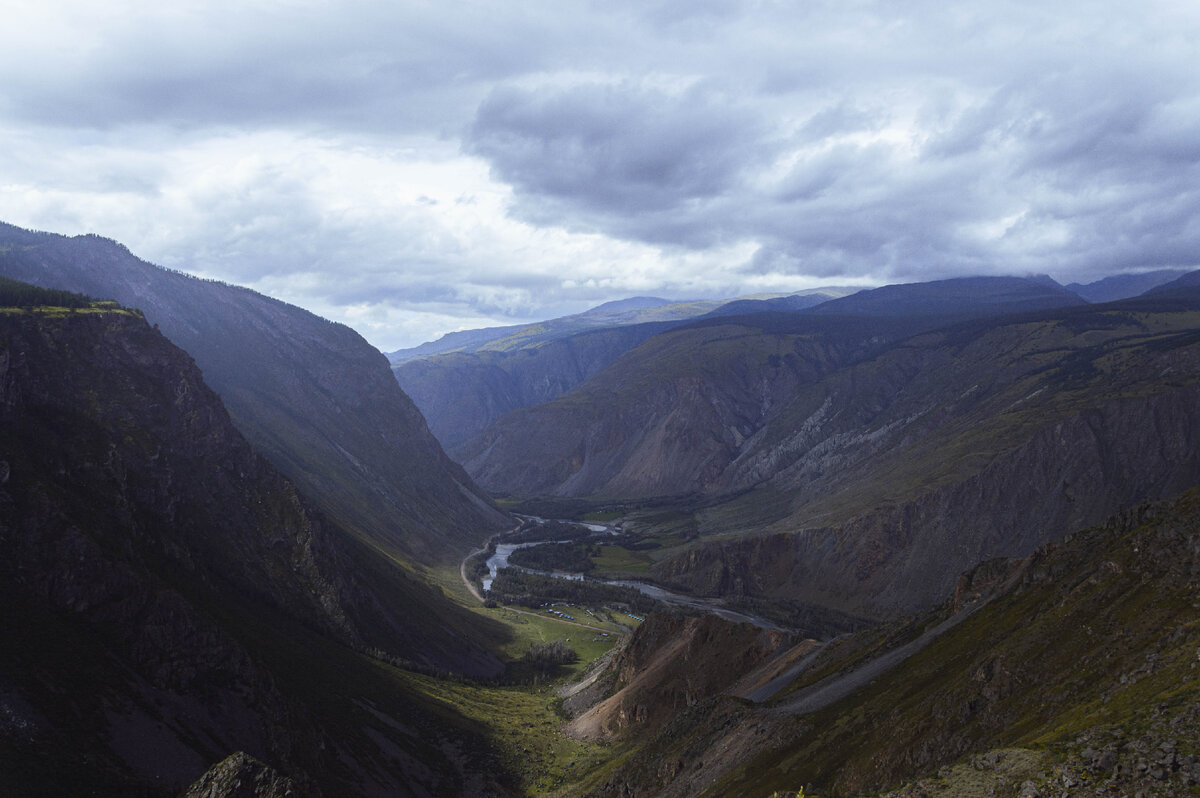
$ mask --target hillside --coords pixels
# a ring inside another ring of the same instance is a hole
[[[1200,560],[1200,490],[1174,501],[1135,509],[1019,560],[991,561],[962,576],[952,597],[935,612],[830,642],[812,654],[811,643],[780,647],[773,657],[781,661],[808,646],[788,680],[766,703],[731,697],[744,694],[736,683],[723,695],[697,693],[663,726],[654,685],[640,685],[641,708],[610,734],[645,742],[592,790],[591,795],[723,796],[784,794],[804,787],[806,795],[872,794],[910,784],[891,796],[945,796],[1103,794],[1166,796],[1190,794],[1200,782],[1200,672],[1197,667]],[[650,657],[644,666],[659,677],[658,689],[680,682],[697,663],[673,658],[659,662]],[[661,624],[642,626],[631,647],[644,635],[665,633]],[[718,647],[710,650],[709,659],[741,654]]]
[[[671,325],[662,323],[646,323],[584,332],[512,351],[455,352],[428,358],[412,359],[393,366],[396,380],[423,413],[431,431],[452,456],[458,447],[480,433],[504,413],[536,405],[558,398],[597,373],[620,355]]]
[[[420,562],[451,561],[505,524],[504,517],[441,450],[414,404],[398,387],[383,356],[349,328],[248,290],[172,272],[139,260],[117,243],[94,236],[67,237],[25,231],[0,223],[0,274],[44,287],[65,289],[139,308],[170,340],[193,356],[209,385],[219,394],[237,426],[250,442],[315,502],[363,540],[394,555]]]
[[[9,795],[176,795],[214,762],[240,750],[269,763],[311,795],[451,794],[493,781],[490,747],[472,724],[421,697],[397,671],[366,654],[418,668],[493,677],[501,664],[475,641],[499,638],[499,630],[381,560],[310,503],[245,441],[191,359],[149,326],[139,313],[103,304],[0,311],[0,590],[0,707],[0,792]]]

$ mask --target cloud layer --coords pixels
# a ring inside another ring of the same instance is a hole
[[[43,229],[111,235],[154,262],[257,288],[353,325],[384,350],[413,344],[449,330],[540,318],[633,294],[709,296],[980,273],[1048,273],[1065,282],[1138,269],[1200,266],[1200,13],[1180,3],[991,3],[948,9],[944,4],[715,2],[417,3],[321,2],[40,4],[19,0],[0,34],[0,220]]]

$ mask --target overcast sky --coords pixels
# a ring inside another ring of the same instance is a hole
[[[1048,273],[1065,283],[1119,272],[1200,264],[1200,2],[710,2],[338,2],[8,0],[0,30],[0,221],[67,234],[94,232],[116,239],[150,262],[246,285],[348,323],[386,352],[450,331],[561,315],[624,296],[706,297],[990,273]]]

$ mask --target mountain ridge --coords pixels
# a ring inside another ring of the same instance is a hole
[[[455,790],[465,767],[437,749],[449,738],[475,747],[486,770],[489,749],[464,720],[434,708],[368,654],[423,668],[494,677],[501,664],[474,640],[495,635],[485,620],[466,621],[443,595],[394,568],[380,579],[376,555],[322,514],[246,442],[192,360],[134,313],[100,302],[96,307],[0,310],[0,538],[7,556],[0,563],[3,645],[0,655],[0,786],[7,794],[175,795],[217,759],[239,749],[281,768],[308,794],[401,794]],[[326,750],[331,734],[340,741],[337,750]],[[377,718],[356,706],[371,703]]]
[[[137,259],[123,245],[95,236],[67,237],[0,226],[0,274],[41,286],[66,289],[140,308],[170,339],[193,356],[247,438],[311,498],[365,540],[407,560],[422,562],[451,561],[505,524],[504,515],[441,450],[416,407],[394,381],[384,357],[351,329],[247,289],[169,271]]]

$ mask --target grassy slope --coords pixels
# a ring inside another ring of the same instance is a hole
[[[1192,491],[1177,502],[1134,513],[1045,549],[1014,568],[993,565],[976,575],[978,582],[1010,580],[1009,585],[965,622],[892,671],[836,703],[808,715],[791,716],[782,710],[758,709],[733,699],[718,699],[690,709],[634,757],[622,778],[648,792],[666,788],[657,775],[677,760],[686,767],[720,759],[729,740],[756,739],[725,760],[725,767],[705,774],[705,786],[677,794],[766,795],[810,784],[822,795],[878,788],[933,771],[972,753],[1001,747],[1046,752],[1037,767],[1078,755],[1084,740],[1114,740],[1120,751],[1173,736],[1183,755],[1200,753],[1200,729],[1194,711],[1200,699],[1200,670],[1195,663],[1200,634],[1200,581],[1200,491]],[[880,644],[879,632],[871,631],[861,645],[845,645],[824,672],[844,670]],[[918,627],[897,633],[894,643],[911,636]],[[789,697],[776,699],[782,709]]]

